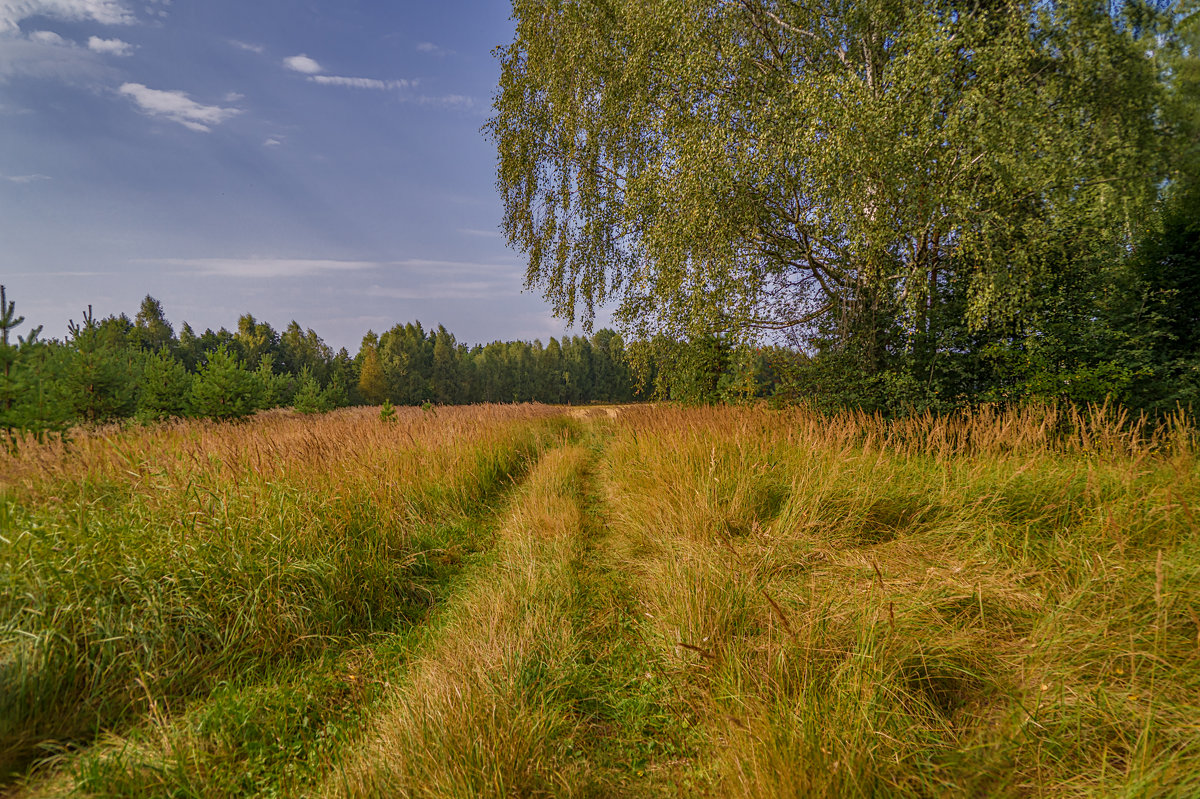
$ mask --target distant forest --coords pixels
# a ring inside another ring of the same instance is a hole
[[[348,405],[391,403],[402,405],[514,402],[574,403],[631,401],[638,393],[621,338],[611,330],[541,342],[511,341],[468,347],[442,326],[427,331],[418,323],[398,324],[380,335],[370,331],[353,357],[345,348],[335,352],[316,332],[293,321],[281,332],[245,313],[235,328],[197,333],[185,322],[176,332],[159,301],[147,295],[134,319],[123,313],[98,319],[88,310],[79,323],[71,322],[66,340],[42,340],[40,326],[22,336],[17,333],[25,321],[5,292],[0,294],[0,426],[11,435],[20,429],[42,435],[79,423],[104,423],[130,419],[146,421],[188,416],[228,419],[275,407],[293,407],[300,412],[318,412]]]
[[[124,313],[96,319],[89,307],[64,340],[41,338],[42,327],[29,326],[0,286],[0,428],[14,445],[21,432],[40,437],[78,425],[185,417],[232,419],[280,406],[311,414],[353,404],[442,405],[486,402],[571,404],[661,399],[693,404],[768,400],[776,404],[803,404],[822,410],[853,408],[887,415],[949,411],[983,403],[1015,404],[1027,402],[1114,403],[1151,414],[1195,409],[1200,389],[1200,205],[1192,193],[1165,214],[1163,229],[1148,236],[1114,281],[1059,286],[1038,309],[1039,336],[1002,336],[948,325],[951,336],[921,375],[903,367],[865,370],[836,330],[811,338],[805,346],[755,346],[728,335],[656,336],[627,343],[612,329],[558,339],[465,345],[442,326],[427,330],[419,323],[398,324],[379,335],[369,331],[354,356],[344,348],[335,352],[315,331],[293,321],[281,332],[250,314],[240,316],[235,330],[195,332],[185,321],[176,332],[159,301],[147,295],[133,319]],[[912,356],[907,341],[901,336],[880,344],[899,364]]]

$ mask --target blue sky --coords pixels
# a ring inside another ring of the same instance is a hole
[[[60,337],[90,302],[99,316],[122,312],[133,315],[145,293],[158,297],[176,328],[186,319],[197,330],[233,326],[246,311],[282,330],[292,318],[317,331],[329,344],[355,351],[366,329],[381,331],[398,322],[442,323],[465,342],[561,335],[564,329],[538,294],[522,291],[523,262],[500,237],[494,149],[481,132],[500,70],[491,50],[512,40],[509,4],[500,0],[363,1],[203,0],[0,0],[0,280],[29,322],[45,325],[45,336]]]

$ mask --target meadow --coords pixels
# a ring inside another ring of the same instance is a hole
[[[990,410],[890,421],[863,414],[819,415],[803,409],[490,406],[400,410],[392,423],[367,407],[309,416],[271,410],[240,423],[193,421],[94,431],[0,456],[0,796],[651,797],[1200,796],[1200,483],[1195,434],[1182,417],[1151,425],[1107,408]]]

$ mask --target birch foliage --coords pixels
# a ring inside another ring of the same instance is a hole
[[[516,39],[500,53],[503,77],[487,129],[499,148],[498,185],[505,203],[504,229],[510,244],[528,256],[527,286],[544,292],[560,316],[589,323],[597,304],[615,302],[624,327],[635,334],[798,329],[888,303],[916,330],[924,324],[929,298],[950,269],[969,278],[968,318],[974,326],[1018,316],[1034,285],[1076,248],[1117,253],[1137,235],[1163,175],[1160,70],[1153,50],[1121,13],[1093,2],[846,0],[513,0]]]

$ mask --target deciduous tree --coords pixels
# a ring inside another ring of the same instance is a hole
[[[513,0],[516,40],[502,52],[502,80],[488,128],[499,149],[498,183],[506,206],[503,227],[509,242],[528,257],[527,285],[542,290],[560,315],[590,321],[596,303],[617,300],[623,326],[639,334],[798,329],[832,318],[842,333],[868,338],[892,322],[912,334],[926,328],[932,297],[950,269],[963,274],[969,321],[976,327],[1016,318],[1041,280],[1080,239],[1116,248],[1132,243],[1164,173],[1159,74],[1151,48],[1121,15],[1092,0],[969,2],[909,0]]]

